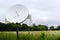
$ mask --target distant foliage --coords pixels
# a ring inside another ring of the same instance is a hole
[[[37,25],[33,24],[32,26],[29,26],[26,24],[14,23],[7,23],[9,24],[0,23],[0,31],[16,31],[18,27],[19,32],[20,31],[44,31],[48,30],[48,27],[49,26],[43,25]],[[54,28],[54,26],[50,26],[50,29],[49,30],[60,30],[60,25],[58,26],[56,27],[58,28]]]
[[[57,25],[57,30],[60,30],[60,24],[58,27]]]
[[[48,30],[48,26],[44,25],[37,25],[33,24],[33,26],[29,26],[26,24],[14,23],[7,23],[9,24],[0,23],[0,31],[16,31],[18,26],[19,31],[39,31]]]
[[[50,26],[50,30],[54,30],[55,29],[54,26]]]
[[[35,30],[36,31],[48,30],[48,26],[44,25],[35,25],[34,23],[32,27],[33,31]]]

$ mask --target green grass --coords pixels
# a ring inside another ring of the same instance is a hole
[[[18,39],[17,38],[16,32],[0,32],[0,40],[55,40],[60,40],[60,31],[21,31],[20,30]]]

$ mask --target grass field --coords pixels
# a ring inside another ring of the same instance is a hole
[[[55,40],[60,40],[60,31],[19,31],[19,35],[18,39],[17,38],[16,32],[15,32],[11,31],[13,32],[0,32],[0,40]]]

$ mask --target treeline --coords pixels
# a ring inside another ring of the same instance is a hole
[[[9,24],[0,23],[0,31],[16,31],[18,27],[19,32],[20,31],[37,31],[44,30],[48,30],[48,26],[44,25],[37,25],[33,24],[33,26],[29,26],[26,24],[14,23],[7,23]]]
[[[53,27],[55,26],[51,26],[49,30],[48,27],[49,26],[43,25],[37,25],[33,24],[32,26],[29,26],[26,24],[14,23],[7,23],[9,24],[0,23],[0,31],[16,31],[18,27],[19,32],[20,31],[40,31],[53,30],[60,30],[60,26],[59,26],[56,28]]]
[[[57,28],[54,28],[54,26],[50,26],[50,29],[48,30],[60,30],[60,25],[58,25]]]

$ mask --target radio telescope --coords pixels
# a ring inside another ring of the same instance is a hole
[[[5,18],[5,23],[16,23],[17,22],[23,24],[23,23],[29,25],[30,26],[32,24],[30,24],[32,21],[31,15],[29,14],[28,10],[25,6],[21,5],[16,5],[12,6],[12,7],[8,9],[7,14]]]

